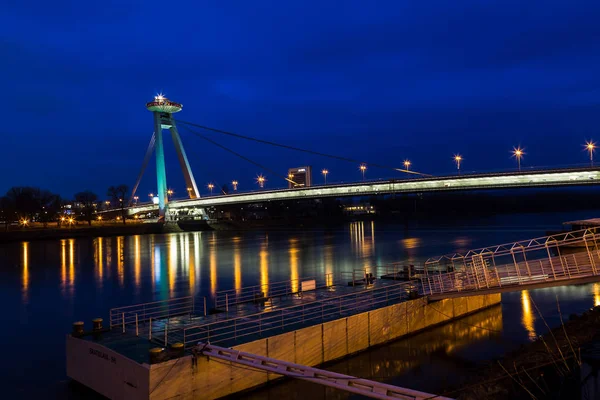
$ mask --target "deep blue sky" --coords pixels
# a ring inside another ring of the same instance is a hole
[[[185,106],[178,118],[222,129],[382,164],[398,166],[408,157],[418,171],[437,174],[453,173],[452,153],[462,153],[465,170],[498,170],[516,167],[509,150],[518,143],[527,148],[523,166],[567,165],[587,162],[582,145],[586,139],[600,139],[600,3],[596,1],[376,1],[330,1],[274,2],[54,1],[4,1],[0,18],[0,66],[4,113],[0,130],[4,145],[0,161],[0,194],[15,184],[41,186],[68,196],[88,187],[103,197],[109,184],[134,184],[152,129],[152,116],[143,106],[160,90]],[[239,179],[241,188],[250,189],[257,173],[265,172],[271,187],[285,185],[278,178],[197,138],[179,127],[199,186]],[[329,168],[329,181],[353,180],[361,177],[356,165],[251,144],[210,134],[213,138],[285,175],[287,167],[311,164],[316,169]],[[170,139],[166,142],[168,184],[182,195],[184,184]],[[142,182],[141,194],[156,190],[155,177],[151,170]],[[402,176],[391,171],[369,168],[368,177]]]

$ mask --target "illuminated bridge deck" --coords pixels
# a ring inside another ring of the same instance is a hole
[[[397,180],[369,181],[355,183],[314,186],[298,189],[265,190],[245,193],[235,193],[227,195],[218,195],[194,199],[170,201],[169,207],[173,209],[188,208],[199,208],[258,202],[279,201],[333,197],[337,198],[344,197],[371,195],[379,195],[397,193],[416,193],[448,191],[545,187],[559,186],[592,185],[600,184],[600,166],[591,168],[563,169],[525,172],[521,172],[421,178]],[[142,204],[128,208],[128,212],[132,214],[156,210],[158,206],[153,204]]]

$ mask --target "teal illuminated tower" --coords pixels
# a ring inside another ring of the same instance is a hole
[[[161,94],[155,96],[153,101],[146,104],[146,108],[154,114],[154,146],[156,157],[157,193],[159,201],[159,220],[164,221],[166,216],[168,218],[167,208],[168,200],[165,163],[162,130],[169,129],[174,143],[184,176],[190,198],[199,198],[199,193],[189,163],[174,121],[171,114],[181,111],[183,105],[169,100]]]

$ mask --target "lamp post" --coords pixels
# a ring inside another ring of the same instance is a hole
[[[237,180],[233,180],[232,182],[233,190],[236,191],[237,191],[238,183],[238,181]]]
[[[366,164],[361,164],[359,167],[360,170],[362,174],[362,179],[364,182],[365,178],[365,172],[367,168]]]
[[[520,146],[514,148],[512,153],[515,158],[517,159],[519,173],[521,170],[521,159],[525,153],[524,154],[524,149],[520,148]]]
[[[258,183],[260,188],[264,188],[264,184],[266,180],[266,178],[264,176],[260,175],[257,178],[257,183]]]
[[[403,164],[406,170],[408,171],[410,169],[411,163],[409,160],[404,160]]]
[[[138,196],[134,196],[134,198],[133,198],[135,202],[136,206],[138,203],[139,197]]]
[[[211,195],[212,195],[214,187],[214,184],[213,183],[209,183],[207,186],[207,187],[210,191]]]
[[[324,177],[324,183],[326,186],[327,182],[327,176],[329,172],[327,169],[324,169],[321,171]]]
[[[590,140],[588,143],[587,141],[585,147],[588,152],[589,152],[590,158],[590,166],[594,167],[593,166],[593,155],[596,147],[596,143]]]
[[[172,189],[168,189],[167,192],[167,194],[169,198],[170,200],[174,192]]]
[[[462,160],[462,156],[458,154],[457,153],[454,157],[454,160],[456,164],[458,173],[460,176],[460,165]]]

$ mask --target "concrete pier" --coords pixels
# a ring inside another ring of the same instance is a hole
[[[73,379],[112,399],[160,399],[179,398],[210,399],[217,398],[255,387],[281,377],[280,375],[250,370],[229,363],[200,356],[194,361],[191,355],[151,365],[134,361],[96,342],[68,335],[67,340],[67,375]],[[239,350],[308,366],[315,366],[359,352],[371,347],[445,323],[500,303],[500,293],[429,302],[424,298],[403,302],[273,336],[263,338],[233,347]]]

